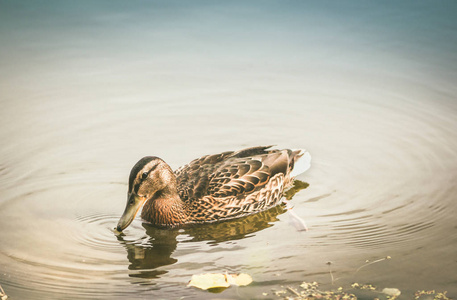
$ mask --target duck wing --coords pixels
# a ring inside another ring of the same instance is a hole
[[[231,151],[213,155],[207,155],[194,160],[187,164],[179,168],[174,172],[176,176],[178,193],[180,197],[184,202],[188,202],[192,199],[196,198],[200,198],[206,194],[206,191],[213,173],[224,160],[234,152],[232,151]]]
[[[231,151],[213,155],[204,156],[193,161],[175,171],[177,178],[178,192],[183,201],[188,202],[207,196],[218,198],[240,198],[263,188],[275,174],[282,173],[286,176],[290,169],[289,150],[266,150],[272,146],[263,146],[244,149],[236,152]]]

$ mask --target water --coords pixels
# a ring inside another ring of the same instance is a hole
[[[453,2],[357,2],[345,3],[289,1],[237,2],[150,2],[37,2],[2,1],[0,5],[0,141],[0,284],[12,299],[79,299],[276,298],[271,290],[317,280],[323,289],[348,288],[353,281],[400,289],[405,300],[419,289],[447,290],[450,297],[457,298],[457,224],[456,220],[457,170],[457,36],[457,5]],[[135,162],[144,155],[160,156],[174,168],[202,155],[269,143],[289,148],[306,148],[313,157],[312,168],[297,179],[310,185],[293,196],[292,203],[295,213],[305,220],[310,231],[300,233],[291,224],[291,217],[281,207],[240,220],[182,230],[158,230],[136,219],[121,237],[111,232],[125,206],[128,174]],[[250,274],[255,282],[248,287],[228,289],[217,295],[185,287],[193,274],[224,272]],[[388,256],[392,258],[356,270],[363,264]]]

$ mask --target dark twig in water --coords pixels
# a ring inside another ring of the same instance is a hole
[[[287,287],[287,291],[288,290],[292,293],[299,297],[301,297],[301,296],[296,290],[291,287]]]
[[[391,257],[390,256],[386,256],[386,257],[369,262],[371,261],[367,260],[366,263],[358,268],[355,273],[356,273],[362,269],[363,268],[369,265],[380,262],[386,260],[391,259]]]

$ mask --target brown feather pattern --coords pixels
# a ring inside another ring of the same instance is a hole
[[[293,167],[295,152],[291,150],[269,150],[270,146],[263,146],[244,149],[236,152],[232,151],[200,157],[177,169],[174,173],[176,180],[168,184],[167,191],[176,191],[177,197],[164,197],[165,193],[156,192],[155,196],[146,202],[143,208],[142,218],[156,225],[168,227],[199,223],[212,222],[240,217],[263,211],[279,204],[282,200],[284,190],[293,180],[289,175]],[[144,168],[140,166],[134,166],[140,172],[144,172]],[[140,176],[131,175],[136,181]],[[148,160],[148,164],[153,164]]]

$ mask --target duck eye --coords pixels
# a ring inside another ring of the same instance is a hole
[[[142,179],[146,179],[148,175],[148,172],[143,172],[145,173],[142,173],[141,177]]]

